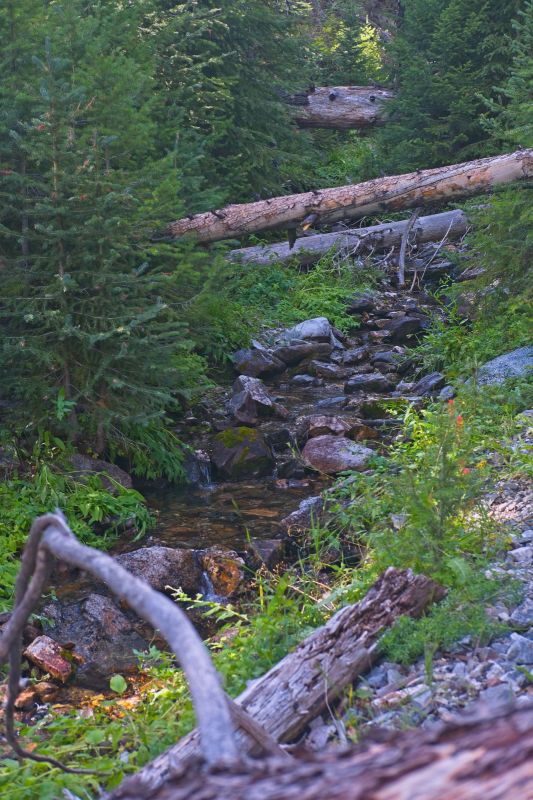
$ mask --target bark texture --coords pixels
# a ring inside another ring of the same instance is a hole
[[[319,756],[304,755],[296,761],[288,762],[275,759],[258,762],[249,761],[237,768],[205,773],[197,762],[179,766],[167,784],[149,795],[141,784],[131,783],[129,789],[115,796],[125,800],[258,800],[533,800],[533,705],[517,710],[476,707],[475,712],[457,719],[430,732],[420,730],[397,732],[386,741],[373,741],[351,749],[333,749]]]
[[[329,223],[342,219],[353,219],[389,211],[395,211],[473,195],[486,191],[497,185],[533,176],[533,149],[525,149],[516,152],[443,167],[383,178],[377,178],[364,183],[283,196],[246,204],[234,204],[219,210],[192,215],[171,223],[164,232],[165,236],[174,238],[189,234],[193,235],[201,242],[211,242],[284,226],[293,228],[310,215],[317,224]]]
[[[413,574],[410,570],[398,570],[390,567],[376,583],[361,602],[340,610],[324,626],[313,633],[292,652],[242,693],[236,701],[264,730],[278,742],[287,742],[298,736],[305,728],[343,689],[371,667],[377,654],[377,643],[383,631],[402,615],[419,616],[431,601],[442,598],[445,590],[427,577]],[[169,777],[176,763],[198,754],[198,733],[193,732],[141,770],[133,779],[135,786],[142,786],[147,796],[159,789]],[[254,755],[258,754],[258,745],[240,728],[236,735],[240,752]],[[120,791],[112,795],[113,800],[136,796],[128,794],[128,780]]]
[[[339,232],[313,235],[297,239],[291,250],[287,242],[232,250],[226,255],[229,260],[248,264],[267,265],[272,262],[286,262],[294,260],[303,265],[312,264],[332,249],[342,255],[361,255],[373,251],[385,250],[400,244],[409,220],[395,222],[355,229],[349,229]],[[466,214],[461,209],[418,218],[412,227],[409,237],[411,243],[421,243],[440,240],[444,237],[455,240],[466,233],[468,225]]]
[[[387,101],[394,97],[393,93],[385,89],[375,87],[355,86],[340,86],[338,87],[318,87],[313,92],[286,97],[287,102],[297,107],[295,118],[299,126],[305,128],[362,129],[385,123],[385,109]]]

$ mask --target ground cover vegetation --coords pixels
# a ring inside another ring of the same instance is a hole
[[[107,491],[98,477],[83,485],[68,474],[68,457],[76,450],[127,461],[139,475],[180,478],[182,449],[172,433],[173,420],[216,379],[213,370],[263,326],[288,324],[323,313],[341,328],[350,324],[343,307],[354,287],[373,280],[328,256],[311,273],[274,265],[263,269],[227,266],[222,245],[209,251],[189,243],[173,245],[153,235],[170,219],[233,201],[421,168],[532,145],[533,2],[405,1],[397,34],[388,42],[354,3],[209,2],[176,4],[152,0],[132,4],[6,0],[0,11],[2,40],[0,92],[0,331],[1,335],[0,420],[3,460],[18,456],[0,487],[0,608],[8,608],[20,550],[32,516],[60,504],[76,533],[85,541],[107,547],[122,525],[133,517],[142,532],[151,522],[141,496],[131,490]],[[481,641],[495,632],[482,607],[501,593],[514,591],[484,577],[484,568],[502,544],[502,531],[487,519],[480,499],[497,478],[522,476],[532,469],[527,456],[510,445],[521,424],[518,412],[533,405],[527,382],[478,391],[472,381],[483,361],[529,342],[531,327],[531,188],[505,190],[467,209],[474,222],[467,252],[457,256],[459,268],[481,267],[475,315],[467,319],[459,312],[464,286],[442,285],[437,297],[449,313],[447,325],[435,322],[418,352],[422,370],[442,369],[458,391],[453,403],[395,409],[402,421],[402,437],[373,475],[340,482],[330,501],[336,522],[312,531],[303,571],[258,580],[256,598],[238,610],[211,607],[231,629],[231,646],[212,643],[214,658],[232,695],[266,670],[341,605],[360,599],[377,575],[390,564],[426,572],[449,587],[448,600],[419,622],[402,621],[382,643],[390,657],[408,661],[468,634]],[[164,653],[138,654],[143,667],[142,689],[133,702],[119,680],[113,693],[95,698],[88,715],[61,711],[19,731],[26,741],[74,766],[97,768],[108,776],[68,776],[49,766],[4,758],[0,763],[0,789],[5,797],[54,799],[64,788],[83,798],[114,785],[193,727],[193,715],[184,679]],[[389,125],[363,139],[352,133],[303,133],[295,127],[277,89],[300,90],[309,83],[363,83],[384,80],[398,90]],[[340,565],[327,592],[320,579],[329,547],[348,537],[360,550],[359,566]],[[109,517],[113,522],[103,537],[96,526]]]

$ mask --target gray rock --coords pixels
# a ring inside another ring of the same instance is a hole
[[[342,355],[342,363],[346,365],[351,365],[359,363],[365,360],[368,356],[370,352],[368,346],[364,345],[364,346],[346,350]]]
[[[313,376],[306,374],[300,374],[302,375],[297,375],[291,378],[291,383],[297,386],[308,387],[316,386],[319,382],[317,378]]]
[[[480,692],[479,699],[492,706],[507,705],[514,701],[514,693],[510,683],[501,683],[496,685],[487,687]]]
[[[405,316],[405,317],[389,320],[387,326],[387,335],[394,341],[404,341],[408,336],[418,332],[427,326],[427,318],[414,317],[410,316]]]
[[[286,370],[286,364],[264,349],[254,349],[246,348],[236,352],[231,356],[236,371],[243,375],[252,377],[269,376]]]
[[[524,546],[509,551],[508,555],[511,560],[517,563],[525,565],[526,564],[530,564],[533,560],[533,546]]]
[[[521,664],[533,664],[533,641],[517,633],[514,633],[510,636],[512,643],[507,652],[507,657],[514,662]]]
[[[308,366],[309,372],[317,377],[328,380],[339,381],[345,380],[350,374],[350,370],[334,364],[316,361],[311,361]]]
[[[287,330],[282,334],[282,338],[290,341],[295,340],[316,340],[330,343],[333,335],[332,327],[329,321],[326,317],[318,317],[312,319],[306,320]]]
[[[533,369],[533,346],[520,348],[491,360],[481,367],[478,373],[477,382],[481,385],[498,385],[510,378],[522,378],[527,376]]]
[[[167,585],[180,587],[189,595],[193,596],[201,589],[202,571],[193,550],[163,547],[164,546],[150,546],[116,556],[115,560],[122,566],[134,575],[143,579],[158,591],[164,592]]]
[[[324,506],[324,502],[322,496],[308,497],[302,501],[297,509],[285,518],[281,520],[280,525],[283,530],[290,534],[307,532],[312,527],[313,523],[320,521]]]
[[[528,598],[519,606],[514,610],[510,617],[510,621],[516,625],[524,628],[528,628],[533,625],[533,599]]]
[[[411,391],[418,396],[431,396],[436,395],[439,390],[445,385],[445,376],[439,372],[434,372],[425,376],[415,383]]]
[[[344,386],[344,392],[351,393],[361,391],[368,391],[385,392],[390,391],[395,387],[385,376],[378,372],[367,374],[355,375],[346,382]]]
[[[284,418],[288,417],[288,412],[281,406],[273,401],[260,379],[242,375],[235,382],[233,388],[234,394],[228,405],[228,409],[237,421],[245,425],[256,425],[259,418],[273,416]]]
[[[363,291],[354,295],[348,306],[347,311],[348,314],[359,314],[363,312],[373,311],[376,301],[376,299],[373,293],[368,291]]]
[[[374,453],[368,448],[347,439],[329,435],[309,439],[302,452],[302,458],[307,465],[323,473],[336,473],[348,470],[355,470],[360,471],[365,469]]]
[[[438,400],[442,401],[444,402],[454,398],[456,394],[456,389],[451,385],[449,384],[444,386],[441,390],[438,395]]]

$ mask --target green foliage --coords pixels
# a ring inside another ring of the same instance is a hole
[[[482,120],[486,105],[484,98],[494,98],[498,92],[492,89],[508,74],[512,53],[506,37],[512,32],[512,22],[520,5],[519,0],[489,0],[479,5],[466,0],[404,0],[402,25],[390,48],[390,53],[394,61],[393,73],[398,94],[396,100],[390,104],[390,121],[379,134],[384,167],[389,174],[451,163],[488,154],[494,147],[484,132]]]
[[[10,606],[15,579],[19,568],[19,556],[27,536],[31,522],[35,517],[59,507],[66,515],[73,531],[81,540],[89,545],[105,549],[115,541],[119,532],[132,524],[140,537],[152,521],[142,496],[137,492],[115,484],[112,493],[105,488],[99,475],[92,475],[83,483],[69,475],[68,451],[62,441],[45,433],[30,453],[26,455],[28,474],[12,478],[0,483],[0,560],[3,578],[0,588],[0,610]]]

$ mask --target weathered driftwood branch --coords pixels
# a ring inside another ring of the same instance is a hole
[[[273,262],[284,263],[293,260],[304,265],[314,263],[332,249],[342,255],[363,255],[368,252],[384,250],[400,244],[409,220],[384,224],[332,233],[320,234],[297,239],[291,250],[287,242],[270,245],[249,247],[229,251],[227,258],[232,261],[238,261],[245,264],[267,265]],[[466,233],[468,226],[467,216],[462,210],[455,210],[418,218],[413,225],[410,234],[410,241],[420,243],[439,240],[446,236],[451,239],[459,238]]]
[[[402,234],[400,246],[399,261],[398,282],[400,287],[405,286],[405,261],[410,233],[420,213],[420,208],[416,208],[413,212],[404,229]]]
[[[21,631],[28,617],[36,607],[46,580],[51,555],[90,573],[108,586],[118,598],[124,601],[164,636],[180,663],[188,680],[199,725],[202,755],[210,763],[237,757],[237,753],[229,704],[207,650],[187,616],[175,603],[123,568],[110,556],[98,550],[82,545],[70,531],[60,511],[38,518],[32,527],[23,556],[21,569],[17,581],[14,612],[5,627],[0,642],[0,664],[10,657],[10,672],[8,710],[12,721],[12,711],[18,690],[20,672]],[[20,755],[27,754],[15,745],[11,725],[10,738]],[[44,757],[38,760],[51,760]]]
[[[245,234],[281,227],[294,227],[310,215],[316,216],[318,223],[329,223],[341,219],[353,219],[389,211],[396,211],[416,206],[470,196],[490,189],[497,184],[533,177],[533,149],[525,149],[516,152],[443,167],[372,180],[364,183],[283,196],[247,204],[234,204],[221,209],[193,215],[171,223],[164,232],[165,236],[176,238],[191,233],[201,242],[210,242],[230,238],[237,238]]]
[[[304,730],[308,723],[326,708],[327,704],[358,676],[369,669],[377,656],[378,643],[381,633],[402,615],[418,616],[432,601],[442,598],[444,590],[427,577],[413,574],[410,570],[399,570],[390,567],[371,589],[361,602],[340,610],[324,626],[313,633],[291,653],[243,692],[235,701],[265,730],[278,742],[286,742],[295,738]],[[142,786],[147,798],[164,784],[176,764],[198,753],[198,733],[194,731],[141,770],[134,778],[135,786]],[[240,729],[236,735],[240,750],[255,756],[258,747]],[[126,780],[123,789],[111,798],[129,798]]]
[[[318,756],[310,754],[288,763],[276,759],[249,761],[238,773],[228,770],[207,772],[193,762],[175,770],[166,784],[152,793],[133,779],[115,794],[117,800],[253,800],[373,800],[519,800],[533,800],[533,703],[524,708],[511,710],[476,706],[468,715],[463,715],[446,724],[441,724],[431,732],[422,730],[391,732],[385,741],[383,735],[351,749],[336,748]]]
[[[295,118],[299,126],[305,128],[354,129],[362,129],[383,124],[385,120],[385,105],[394,96],[391,91],[377,87],[359,86],[337,86],[335,87],[318,87],[302,94],[285,96],[285,101],[296,107]]]

